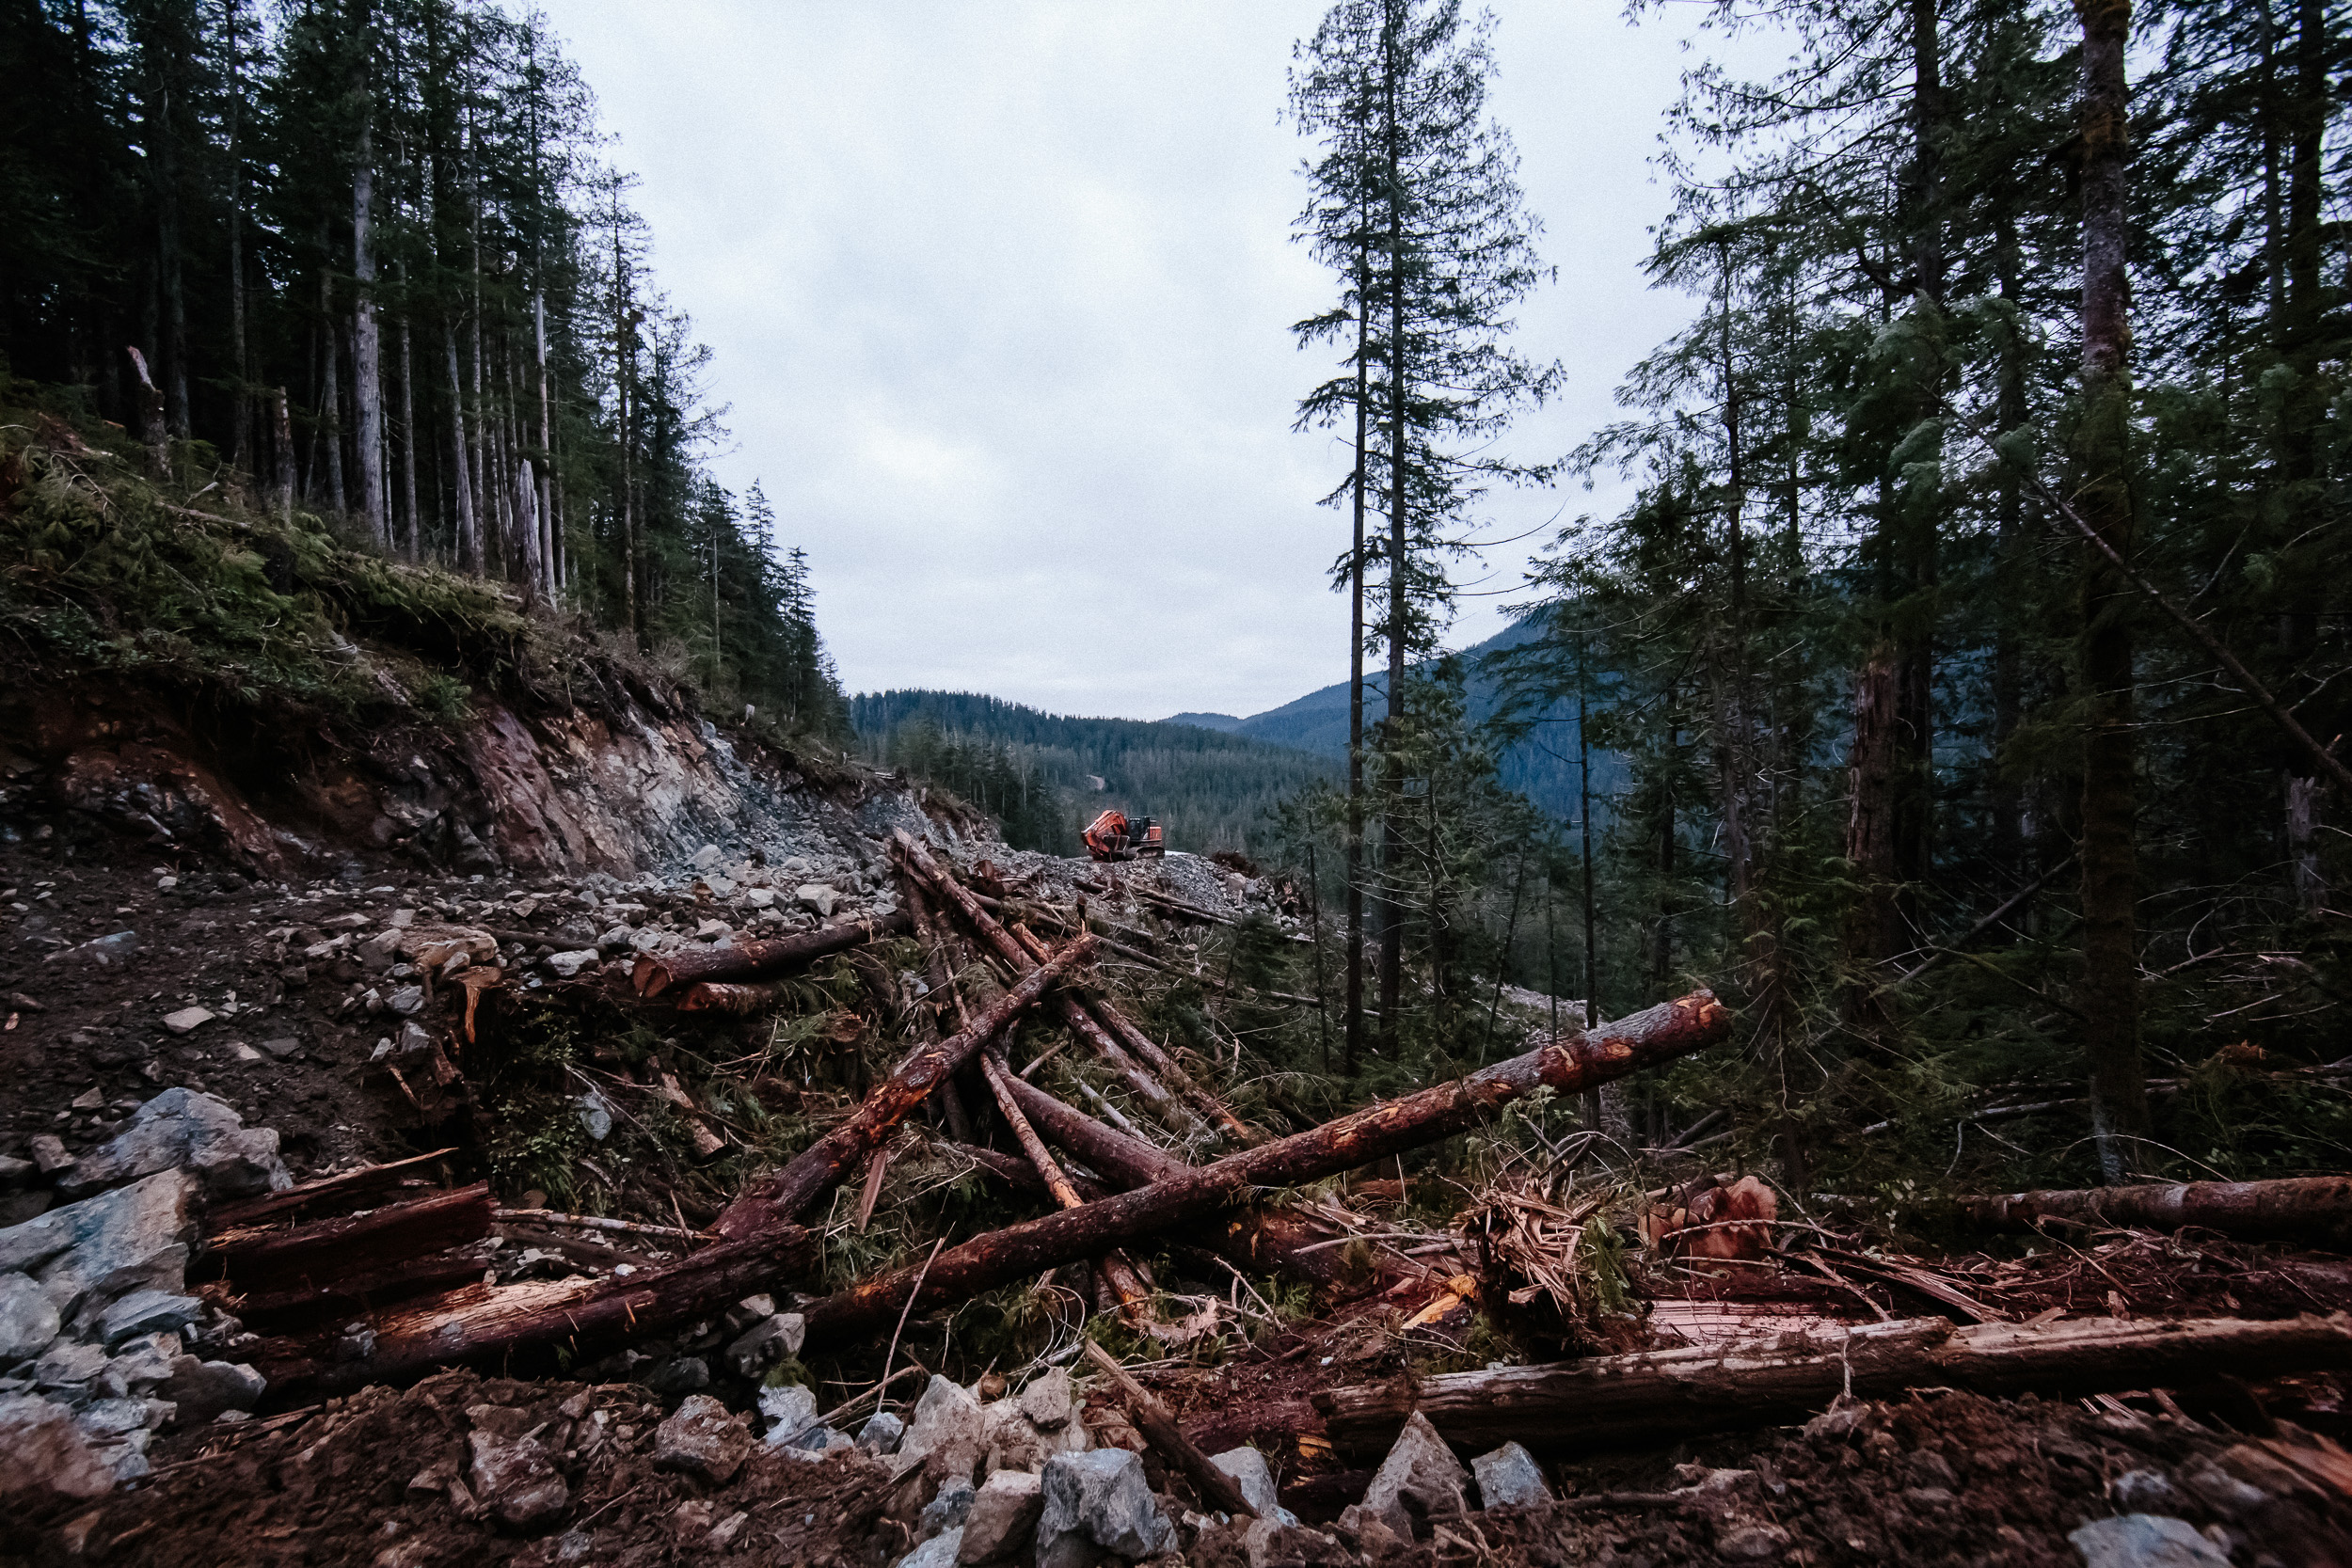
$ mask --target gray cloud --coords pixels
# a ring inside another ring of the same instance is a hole
[[[1345,469],[1340,444],[1290,431],[1296,398],[1324,367],[1293,348],[1287,325],[1327,303],[1331,284],[1290,238],[1304,146],[1279,119],[1293,40],[1314,27],[1318,4],[764,4],[755,0],[552,0],[548,11],[598,95],[621,166],[640,173],[660,281],[717,353],[711,388],[733,436],[713,466],[731,489],[759,479],[778,511],[782,539],[810,552],[822,627],[852,690],[919,685],[977,689],[1061,711],[1152,718],[1188,707],[1248,714],[1326,683],[1344,671],[1346,610],[1323,575],[1345,541],[1345,515],[1313,505]],[[1667,197],[1647,164],[1686,55],[1677,19],[1629,29],[1612,4],[1502,6],[1495,109],[1519,141],[1525,186],[1561,277],[1522,312],[1521,346],[1569,366],[1566,395],[1518,427],[1511,449],[1529,458],[1564,451],[1613,414],[1610,390],[1626,369],[1687,314],[1688,301],[1648,292],[1637,267]],[[1596,501],[1574,491],[1496,497],[1486,536],[1501,538]],[[1467,599],[1454,640],[1474,641],[1500,626],[1497,598]],[[1533,540],[1494,551],[1487,588],[1514,583]]]

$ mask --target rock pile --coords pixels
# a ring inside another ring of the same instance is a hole
[[[291,1185],[273,1130],[245,1128],[238,1114],[210,1096],[175,1087],[140,1105],[119,1136],[85,1158],[57,1160],[47,1171],[58,1196],[75,1199],[0,1231],[0,1449],[15,1461],[0,1470],[0,1495],[29,1493],[88,1497],[149,1472],[146,1449],[158,1431],[245,1417],[263,1390],[262,1378],[230,1356],[246,1337],[238,1322],[184,1292],[186,1270],[199,1238],[198,1213],[204,1199],[248,1196]]]

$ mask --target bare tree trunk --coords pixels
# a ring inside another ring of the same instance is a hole
[[[288,394],[285,387],[279,385],[273,392],[274,436],[276,473],[276,500],[283,520],[291,521],[295,489],[294,451]]]
[[[1844,851],[1862,884],[1858,905],[1849,915],[1845,948],[1852,970],[1848,988],[1848,1022],[1867,1034],[1876,1036],[1884,1023],[1883,1006],[1876,998],[1875,970],[1909,944],[1897,898],[1895,794],[1898,788],[1898,660],[1893,648],[1883,644],[1872,652],[1855,677],[1854,723],[1850,763],[1851,802]]]
[[[400,323],[400,368],[402,401],[402,440],[404,473],[405,548],[407,560],[413,563],[421,559],[421,513],[419,499],[416,436],[414,364],[412,345],[411,305],[404,300]]]
[[[2090,718],[2084,751],[2082,879],[2085,1030],[2093,1127],[2103,1174],[2112,1183],[2126,1175],[2133,1142],[2146,1136],[2149,1121],[2138,1033],[2139,1001],[2136,934],[2137,872],[2132,593],[2104,555],[2092,551],[2085,562],[2082,669]],[[2080,510],[2102,542],[2127,561],[2131,550],[2129,322],[2126,265],[2129,150],[2126,49],[2131,15],[2130,0],[2075,0],[2083,26],[2083,418],[2077,440]]]
[[[360,503],[375,543],[389,548],[391,539],[385,478],[380,328],[373,291],[376,271],[371,230],[373,179],[371,135],[367,120],[363,118],[354,182],[353,214],[356,299],[354,325],[354,395]]]
[[[340,393],[342,336],[332,304],[331,274],[326,263],[326,248],[322,243],[320,335],[323,352],[322,385],[319,411],[327,484],[326,499],[330,510],[340,517],[348,512],[342,454]]]
[[[2196,1182],[2030,1192],[1959,1198],[1962,1212],[1976,1225],[2002,1228],[2032,1228],[2048,1219],[2106,1228],[2131,1227],[2168,1230],[2195,1227],[2250,1242],[2286,1242],[2341,1251],[2352,1244],[2352,1177],[2321,1177],[2237,1182]]]
[[[230,166],[227,220],[231,350],[234,381],[231,397],[231,467],[246,473],[256,473],[253,401],[250,388],[242,222],[245,187],[239,140],[242,114],[241,56],[237,35],[237,0],[224,0],[225,55],[228,93],[225,154]]]
[[[456,525],[455,554],[477,578],[484,573],[483,546],[473,507],[465,424],[463,389],[453,321],[444,318],[444,333],[450,388],[451,438]]]

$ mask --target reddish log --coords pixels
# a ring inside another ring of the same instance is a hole
[[[944,1041],[921,1046],[868,1095],[855,1114],[774,1173],[755,1183],[725,1211],[711,1228],[730,1240],[745,1238],[793,1220],[863,1162],[930,1091],[1066,974],[1091,958],[1093,939],[1081,936],[981,1011],[964,1030]]]
[[[1963,1212],[1975,1224],[1994,1228],[2026,1228],[2049,1219],[2087,1226],[2158,1229],[2202,1228],[2243,1241],[2289,1242],[2341,1250],[2352,1244],[2352,1178],[2337,1176],[2250,1181],[2134,1185],[2078,1190],[2050,1190],[1960,1198]]]
[[[805,1315],[811,1343],[834,1342],[893,1322],[916,1295],[924,1305],[959,1300],[1200,1217],[1238,1207],[1258,1188],[1300,1185],[1487,1123],[1509,1102],[1541,1086],[1570,1095],[1717,1042],[1728,1034],[1731,1015],[1708,992],[1702,991],[1588,1032],[1560,1039],[1455,1082],[1375,1106],[1297,1135],[1235,1153],[1185,1176],[1009,1227],[939,1253],[921,1271],[909,1267],[814,1303]]]
[[[1056,1203],[1064,1210],[1079,1209],[1086,1201],[1059,1167],[1022,1111],[1009,1086],[1015,1079],[998,1045],[993,1044],[980,1053],[979,1064],[1007,1124]],[[1150,1293],[1124,1255],[1115,1250],[1093,1260],[1094,1269],[1126,1318],[1138,1323],[1147,1317]]]
[[[723,946],[705,946],[639,958],[632,972],[633,985],[640,995],[652,998],[674,987],[704,980],[738,980],[757,978],[886,936],[903,934],[912,928],[909,915],[901,910],[873,921],[847,923],[780,940],[748,942]]]
[[[246,1292],[217,1283],[201,1287],[200,1292],[243,1322],[248,1329],[261,1334],[294,1334],[328,1322],[346,1323],[374,1308],[424,1294],[443,1291],[482,1279],[485,1259],[469,1249],[402,1260],[342,1275],[324,1288],[304,1287]]]
[[[428,1165],[458,1151],[453,1148],[445,1148],[405,1160],[363,1167],[311,1180],[290,1188],[215,1208],[208,1216],[210,1224],[219,1232],[262,1226],[295,1216],[374,1206],[382,1198],[406,1189],[409,1182],[430,1186]]]
[[[772,1007],[782,1001],[785,985],[780,981],[744,983],[699,981],[690,986],[678,999],[677,1006],[682,1012],[713,1011],[740,1016],[755,1015]]]
[[[274,1293],[331,1289],[345,1277],[383,1267],[388,1261],[419,1258],[478,1240],[489,1233],[494,1205],[486,1182],[385,1207],[361,1215],[315,1221],[284,1229],[239,1229],[214,1237],[207,1255],[205,1270],[238,1291]]]

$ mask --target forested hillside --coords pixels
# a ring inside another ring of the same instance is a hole
[[[839,733],[840,697],[815,629],[805,559],[781,548],[763,496],[725,494],[699,465],[719,419],[702,393],[709,357],[657,285],[646,227],[628,206],[629,181],[600,162],[594,101],[539,18],[469,0],[355,0],[265,6],[247,0],[57,4],[30,0],[0,8],[0,350],[11,401],[119,426],[142,443],[151,475],[196,493],[215,485],[259,508],[321,516],[388,555],[507,583],[527,601],[580,616],[731,711],[746,704],[802,732]]]
[[[1270,815],[1278,803],[1335,774],[1322,760],[1298,751],[1181,723],[1063,717],[986,696],[929,690],[896,690],[852,697],[850,716],[867,759],[933,781],[996,815],[1014,846],[1065,854],[1082,853],[1079,832],[1105,807],[1158,818],[1172,847],[1199,852],[1263,847],[1269,841]]]

